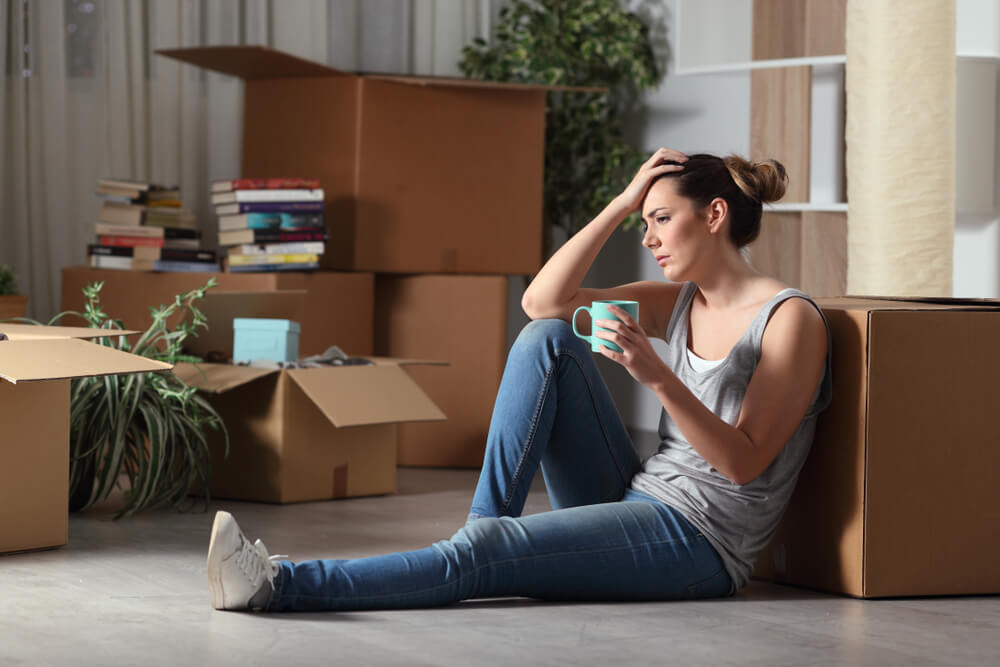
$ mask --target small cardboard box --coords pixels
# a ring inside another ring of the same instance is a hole
[[[209,433],[209,444],[212,451],[212,493],[215,497],[282,503],[393,493],[396,489],[396,435],[399,422],[446,419],[444,414],[404,372],[401,365],[439,363],[375,358],[373,365],[273,370],[224,364],[178,364],[173,371],[191,386],[198,386],[221,415],[230,435],[229,459],[223,459],[224,446],[221,432]]]
[[[245,361],[249,362],[262,359],[277,361],[293,362],[298,360],[298,341],[301,329],[298,323],[287,319],[275,318],[254,318],[240,317],[233,320],[234,335],[233,342],[233,362]]]
[[[108,331],[90,328],[48,327],[0,323],[0,330],[9,340],[0,340],[0,420],[4,430],[4,461],[0,469],[0,553],[57,547],[67,544],[70,440],[70,378],[89,376],[169,370],[170,365],[79,339],[107,335]]]
[[[593,89],[504,84],[463,79],[351,73],[260,46],[222,46],[161,50],[156,53],[207,69],[244,79],[242,175],[249,176],[300,174],[318,178],[325,192],[327,225],[330,238],[323,265],[340,270],[404,273],[530,274],[540,269],[543,250],[542,205],[546,90],[597,90]]]
[[[1000,426],[997,417],[1000,370],[1000,301],[938,299],[923,301],[849,297],[817,300],[827,316],[833,334],[833,403],[820,417],[812,450],[775,537],[758,560],[755,577],[860,597],[882,597],[1000,593],[1000,567],[996,566],[1000,540]]]
[[[85,303],[82,288],[93,282],[105,281],[100,296],[103,310],[132,329],[144,330],[150,325],[150,306],[171,303],[176,294],[202,286],[213,275],[219,284],[207,292],[205,305],[222,292],[282,291],[288,293],[289,307],[281,316],[299,322],[302,328],[298,351],[301,356],[321,354],[331,345],[337,345],[349,354],[359,356],[372,355],[374,275],[367,273],[310,272],[240,273],[164,273],[71,267],[62,270],[62,309],[82,311]],[[229,313],[229,323],[234,313],[249,317],[269,317],[274,305],[251,295],[250,299],[233,305],[234,311]],[[216,332],[209,320],[209,330],[190,342],[205,345],[222,341],[222,348],[232,350],[232,330],[227,321],[224,332]],[[252,310],[254,301],[271,310]]]
[[[447,422],[403,424],[399,427],[399,465],[438,467],[478,467],[482,465],[486,439],[499,386],[506,360],[508,278],[501,276],[457,276],[431,275],[403,277],[380,275],[376,277],[376,352],[385,356],[445,359],[449,366],[407,366],[406,371],[449,416]]]

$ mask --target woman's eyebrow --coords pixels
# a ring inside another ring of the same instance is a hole
[[[652,217],[654,215],[658,212],[661,211],[665,211],[669,210],[668,207],[659,207],[655,209],[654,209],[648,213],[643,216],[643,217],[648,218]]]

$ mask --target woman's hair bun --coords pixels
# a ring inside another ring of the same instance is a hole
[[[785,167],[776,160],[768,160],[760,162],[751,162],[739,156],[732,155],[722,158],[734,181],[741,191],[749,197],[762,203],[777,201],[784,195],[788,179]]]

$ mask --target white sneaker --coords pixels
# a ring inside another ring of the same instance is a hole
[[[252,545],[244,535],[233,516],[229,512],[218,511],[214,520],[207,559],[207,571],[213,607],[217,609],[260,609],[265,606],[273,590],[273,581],[279,569],[276,560],[285,556],[270,556],[265,546],[259,539]]]

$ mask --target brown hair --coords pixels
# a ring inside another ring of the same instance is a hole
[[[733,154],[722,158],[708,154],[690,155],[680,171],[667,173],[657,178],[673,178],[677,180],[677,193],[693,201],[697,210],[703,210],[715,198],[722,198],[728,203],[730,218],[730,237],[737,248],[742,248],[755,240],[760,232],[762,203],[776,201],[784,195],[788,178],[784,166],[776,160],[752,162]]]

